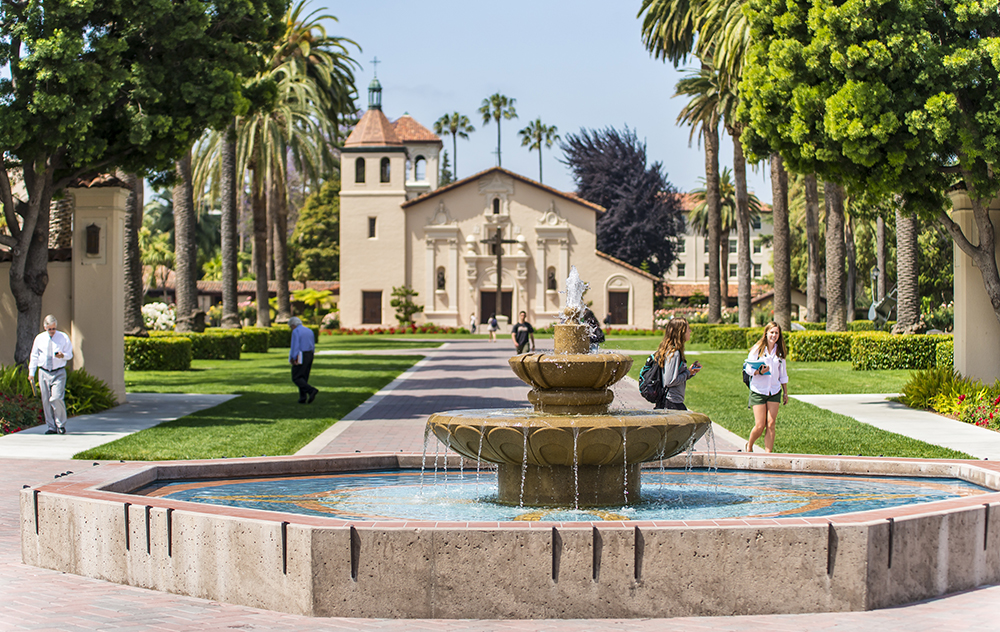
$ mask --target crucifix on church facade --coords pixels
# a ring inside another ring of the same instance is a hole
[[[498,226],[493,237],[480,240],[481,243],[493,245],[496,256],[496,278],[497,282],[496,291],[496,299],[495,308],[497,313],[501,313],[502,309],[502,278],[501,274],[502,268],[502,244],[510,244],[517,243],[517,240],[503,239],[502,227]],[[511,317],[513,322],[513,313]]]

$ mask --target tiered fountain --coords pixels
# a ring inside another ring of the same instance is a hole
[[[574,267],[567,282],[567,306],[563,312],[565,323],[555,325],[553,354],[531,353],[515,356],[508,361],[515,374],[533,388],[527,395],[535,411],[480,409],[452,411],[431,415],[427,425],[442,442],[466,458],[491,462],[498,465],[498,501],[505,504],[576,507],[618,506],[640,502],[640,464],[673,456],[690,446],[707,431],[711,422],[706,415],[688,411],[662,410],[611,410],[614,394],[610,387],[624,377],[632,366],[632,357],[619,353],[590,353],[589,328],[581,322],[583,285]]]

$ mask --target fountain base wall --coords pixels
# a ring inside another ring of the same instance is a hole
[[[184,502],[129,493],[156,480],[249,477],[420,467],[420,454],[241,459],[211,462],[105,464],[20,494],[22,560],[28,564],[129,585],[303,615],[404,618],[620,618],[767,614],[867,610],[897,605],[1000,582],[1000,493],[893,509],[825,517],[672,522],[476,523],[380,521],[356,522]],[[1000,463],[720,454],[719,468],[956,477],[1000,490]],[[694,467],[708,466],[704,455],[694,455]]]
[[[544,466],[528,465],[524,467],[507,464],[498,464],[498,501],[506,505],[584,507],[620,506],[640,502],[640,464],[593,466],[578,466],[575,473],[573,466]]]

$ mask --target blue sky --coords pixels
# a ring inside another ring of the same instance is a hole
[[[538,178],[538,154],[521,147],[517,131],[539,116],[547,125],[556,125],[561,135],[582,129],[631,126],[646,143],[649,160],[662,162],[669,181],[683,192],[699,186],[704,172],[704,157],[696,142],[689,147],[689,130],[674,123],[684,100],[672,97],[676,82],[684,73],[650,57],[641,44],[638,2],[511,0],[502,3],[460,2],[452,0],[339,2],[312,0],[310,9],[325,8],[340,21],[327,26],[330,33],[354,39],[364,50],[354,55],[362,64],[356,75],[360,108],[367,108],[367,87],[373,76],[372,58],[379,58],[378,76],[383,88],[383,110],[391,120],[407,112],[428,128],[443,114],[456,111],[468,116],[476,129],[468,141],[458,140],[458,177],[465,177],[495,164],[496,129],[492,121],[485,127],[477,111],[483,98],[496,92],[515,98],[519,119],[501,122],[503,166],[532,178]],[[575,188],[568,168],[558,161],[562,154],[556,146],[544,153],[544,183],[569,192]],[[748,174],[750,188],[763,202],[772,199],[764,167]],[[732,141],[723,134],[721,166],[731,165]],[[445,147],[451,155],[451,137],[445,139]]]

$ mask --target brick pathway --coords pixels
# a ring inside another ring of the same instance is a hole
[[[994,586],[903,607],[870,612],[740,617],[681,618],[664,620],[549,620],[521,621],[313,619],[146,590],[27,566],[21,563],[17,491],[24,485],[39,485],[68,470],[79,471],[93,465],[89,462],[73,461],[0,459],[0,616],[0,632],[11,630],[65,631],[146,630],[188,632],[246,630],[274,631],[325,630],[386,631],[419,630],[454,632],[492,630],[508,632],[531,630],[570,632],[596,629],[626,632],[764,630],[775,632],[813,630],[904,632],[1000,630],[1000,586]],[[418,451],[421,446],[423,421],[428,413],[449,408],[523,405],[527,388],[506,371],[507,344],[475,343],[456,344],[433,354],[349,426],[325,450],[341,452],[365,449]],[[638,406],[630,389],[622,389],[617,398]]]

